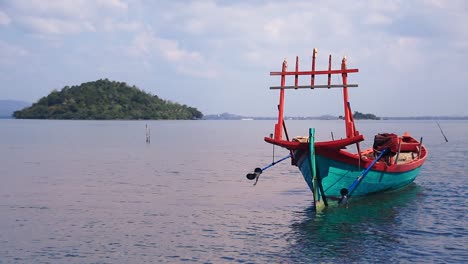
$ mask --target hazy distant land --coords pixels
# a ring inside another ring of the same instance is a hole
[[[20,110],[31,105],[33,103],[23,101],[15,100],[0,100],[0,118],[13,118],[13,113],[18,110]]]
[[[205,115],[203,119],[208,120],[276,120],[278,116],[243,116],[234,114],[226,113],[216,114]],[[468,120],[468,116],[409,116],[405,117],[380,117],[377,119],[386,120]],[[285,120],[338,120],[342,116],[326,115],[319,116],[285,116]],[[356,120],[365,119],[373,119],[371,118],[355,118]]]
[[[0,118],[13,118],[13,113],[16,111],[22,110],[23,108],[31,106],[33,103],[19,100],[0,100]],[[276,120],[278,116],[245,116],[228,113],[224,113],[220,114],[212,114],[203,116],[203,120]],[[380,119],[385,120],[468,120],[468,116],[408,116],[404,117],[380,117]],[[340,116],[328,115],[323,115],[319,116],[285,116],[285,120],[338,120]]]

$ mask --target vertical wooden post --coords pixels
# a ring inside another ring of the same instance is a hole
[[[323,210],[324,208],[327,204],[325,199],[324,198],[324,193],[322,193],[322,198],[319,194],[319,191],[324,191],[319,189],[321,185],[319,176],[317,174],[315,155],[315,129],[313,128],[309,128],[309,156],[311,176],[312,177],[313,193],[315,209],[316,212]]]
[[[275,126],[275,140],[280,140],[282,139],[282,135],[284,118],[284,88],[280,89],[280,100],[278,108],[279,109],[278,118],[278,122]],[[285,87],[285,81],[286,77],[285,73],[287,70],[287,63],[286,58],[283,62],[282,67],[281,83],[281,87]]]
[[[343,91],[344,111],[345,117],[346,137],[349,138],[355,136],[354,125],[354,121],[352,117],[352,115],[351,108],[349,104],[347,82],[347,74],[344,72],[342,73]],[[341,66],[341,70],[344,71],[346,70],[346,57],[343,57]]]
[[[421,156],[422,144],[423,138],[422,136],[420,139],[420,141],[418,153],[418,160]]]
[[[150,133],[150,129],[148,125],[146,123],[146,143],[148,143],[149,145],[150,141],[150,137],[151,137]]]
[[[312,63],[312,67],[311,82],[311,86],[313,87],[315,83],[315,76],[314,72],[315,72],[316,59],[316,55],[318,52],[318,51],[315,47],[313,51]],[[311,89],[313,89],[312,87]]]
[[[297,74],[299,70],[299,60],[298,56],[296,56],[296,60],[295,71],[296,72],[295,79],[295,88],[297,91],[298,81],[298,74]]]
[[[394,162],[395,166],[398,162],[399,157],[401,149],[401,144],[402,140],[403,139],[399,138],[398,153],[397,151],[396,157]]]
[[[329,58],[328,71],[331,71],[331,64],[332,56],[330,53]],[[331,80],[331,74],[328,74],[328,87],[330,90]]]

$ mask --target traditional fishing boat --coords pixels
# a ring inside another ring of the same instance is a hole
[[[263,171],[284,160],[290,159],[292,165],[298,167],[313,194],[315,206],[317,210],[323,209],[331,199],[345,205],[351,196],[356,197],[398,189],[406,186],[414,181],[427,157],[428,151],[422,143],[422,138],[418,141],[407,132],[400,136],[390,133],[383,133],[375,135],[372,148],[361,150],[360,144],[365,138],[356,128],[348,96],[348,88],[359,86],[355,84],[348,84],[348,74],[360,72],[358,69],[348,69],[346,57],[342,58],[341,69],[332,69],[330,54],[328,64],[328,70],[315,70],[317,50],[313,49],[312,66],[310,71],[299,71],[299,58],[296,57],[295,71],[287,71],[287,62],[283,61],[281,72],[271,72],[270,76],[281,76],[281,85],[269,88],[273,90],[279,90],[278,118],[274,128],[274,135],[263,138],[266,142],[288,149],[291,154],[262,168],[256,168],[254,172],[247,174],[247,178],[256,182]],[[284,99],[286,90],[307,89],[313,90],[319,88],[341,88],[343,92],[344,118],[346,138],[315,142],[315,128],[310,128],[307,136],[301,136],[289,139],[284,119]],[[315,84],[315,78],[320,75],[328,76],[328,84]],[[299,76],[310,76],[310,84],[304,85],[299,85]],[[331,84],[331,75],[341,75],[342,84]],[[286,86],[286,76],[294,76],[294,85]],[[347,150],[351,145],[356,145],[356,154]]]

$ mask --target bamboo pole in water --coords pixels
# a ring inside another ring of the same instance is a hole
[[[151,139],[149,138],[151,137],[150,130],[149,126],[146,124],[146,143],[150,144]]]

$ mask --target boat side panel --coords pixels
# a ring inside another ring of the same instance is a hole
[[[348,188],[353,182],[362,172],[366,168],[362,167],[361,168],[345,163],[329,159],[318,154],[316,157],[317,167],[317,172],[322,179],[322,183],[326,195],[329,196],[339,197],[341,188]],[[420,167],[406,172],[392,173],[371,170],[362,181],[352,194],[354,196],[361,196],[373,193],[397,189],[401,188],[413,182],[419,172]],[[307,184],[312,188],[312,181],[309,167],[307,163],[301,162],[298,166],[302,173]]]

